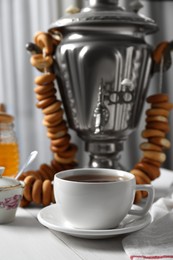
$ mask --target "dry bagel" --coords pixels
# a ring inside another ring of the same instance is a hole
[[[55,88],[50,89],[48,92],[47,92],[43,94],[37,94],[36,97],[38,101],[41,101],[48,98],[52,97],[56,97],[56,95],[55,95],[57,91]]]
[[[35,54],[31,56],[30,61],[32,65],[33,66],[41,70],[45,68],[46,68],[50,67],[53,63],[53,60],[51,56],[47,56],[45,57],[41,54]]]
[[[159,137],[165,137],[165,133],[162,131],[155,129],[146,129],[142,131],[142,137],[144,138]]]
[[[59,110],[61,106],[61,102],[59,101],[55,101],[54,103],[44,109],[43,110],[43,114],[48,115],[58,111]]]
[[[34,37],[34,41],[36,44],[37,45],[42,49],[44,54],[47,55],[51,55],[53,53],[54,49],[52,36],[48,33],[42,32],[37,32]]]
[[[141,161],[142,163],[146,163],[152,166],[154,166],[158,168],[162,167],[161,166],[161,163],[157,161],[153,160],[149,158],[142,158]]]
[[[146,158],[153,159],[151,160],[157,161],[161,163],[162,163],[166,160],[166,156],[165,153],[153,151],[144,151],[143,153],[143,157]]]
[[[52,185],[50,180],[46,180],[43,182],[42,189],[42,204],[45,206],[49,205],[51,203],[52,193]]]
[[[149,142],[154,144],[159,145],[163,148],[165,149],[169,149],[171,145],[170,141],[167,139],[163,137],[151,137],[150,139],[149,137]]]
[[[161,122],[168,123],[168,118],[164,116],[160,116],[158,115],[156,116],[150,116],[146,117],[146,121],[147,123],[150,122]]]
[[[150,179],[151,180],[153,180],[160,176],[160,171],[159,167],[153,165],[143,161],[142,159],[142,161],[136,164],[135,167],[135,168],[140,170],[144,172]]]
[[[32,199],[36,204],[40,204],[42,200],[42,181],[39,179],[35,180],[35,181],[32,188]]]
[[[169,111],[165,109],[159,108],[151,108],[147,110],[146,111],[146,115],[149,116],[163,116],[168,117],[169,113]]]
[[[150,96],[145,100],[149,103],[154,104],[155,103],[168,102],[169,99],[167,94],[161,93],[157,93],[159,94],[155,94]]]
[[[158,145],[152,143],[146,142],[144,142],[139,145],[141,146],[139,146],[142,151],[156,151],[161,152],[162,150],[162,148]]]
[[[164,133],[168,133],[170,129],[169,124],[168,123],[158,122],[149,122],[148,124],[147,122],[146,129],[155,129],[163,131]]]
[[[46,99],[44,99],[38,102],[36,105],[37,108],[43,109],[49,106],[54,103],[55,103],[56,99],[56,97],[49,97]]]
[[[36,77],[34,82],[35,82],[36,85],[47,85],[54,81],[56,77],[54,73],[46,73],[42,75]]]
[[[37,94],[40,94],[41,95],[46,93],[53,89],[54,89],[54,84],[52,81],[50,84],[44,85],[38,85],[34,88],[34,92]]]
[[[158,103],[152,104],[152,107],[155,108],[161,108],[169,111],[170,110],[173,108],[173,104],[172,103],[162,102],[163,103]]]
[[[34,182],[36,179],[32,176],[27,176],[24,180],[25,186],[23,194],[27,201],[32,201],[32,186]]]

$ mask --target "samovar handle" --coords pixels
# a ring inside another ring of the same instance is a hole
[[[42,54],[42,50],[39,46],[34,43],[30,42],[28,42],[25,47],[29,54],[31,55],[38,54]],[[58,67],[57,63],[55,59],[53,59],[53,66],[51,68],[51,72],[55,73],[56,75],[60,75],[60,71]],[[41,69],[36,68],[40,71],[43,72],[43,70]]]
[[[153,51],[152,53],[153,67],[152,74],[160,71],[161,62],[163,61],[163,72],[167,71],[171,66],[172,64],[171,52],[173,49],[173,41],[167,42],[169,41],[164,41],[160,43],[159,43]]]

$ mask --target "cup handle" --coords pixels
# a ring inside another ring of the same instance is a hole
[[[148,184],[144,185],[136,185],[135,189],[137,190],[135,191],[140,190],[147,191],[148,193],[148,195],[146,201],[144,205],[141,205],[141,208],[143,208],[138,210],[132,209],[131,208],[129,212],[128,213],[128,214],[142,216],[146,214],[149,210],[153,202],[154,198],[154,189],[152,185],[147,185]]]

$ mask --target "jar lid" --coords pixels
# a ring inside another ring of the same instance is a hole
[[[2,175],[5,169],[5,167],[0,167],[0,190],[3,190],[9,188],[7,189],[12,188],[13,188],[17,186],[21,185],[19,181],[18,181],[13,178],[7,177],[3,177]]]
[[[70,30],[87,29],[89,28],[95,30],[95,26],[97,26],[97,30],[100,26],[100,30],[104,31],[104,27],[111,28],[112,31],[116,30],[116,28],[125,28],[124,33],[127,33],[127,29],[132,31],[132,34],[137,32],[145,34],[149,34],[155,32],[158,28],[155,21],[143,15],[139,14],[135,9],[131,11],[126,10],[118,5],[118,0],[89,0],[89,6],[84,8],[80,12],[73,14],[68,14],[58,20],[50,26],[49,32],[55,34],[59,31],[62,33],[67,29]]]
[[[14,117],[4,112],[0,112],[0,123],[12,123],[14,121]]]
[[[14,121],[14,117],[11,115],[6,113],[6,108],[4,104],[2,103],[0,103],[0,123],[12,123]]]

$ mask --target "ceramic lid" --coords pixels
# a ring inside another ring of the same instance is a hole
[[[158,28],[155,21],[145,16],[137,13],[140,6],[137,0],[138,6],[137,4],[133,6],[132,10],[126,10],[118,5],[118,0],[89,0],[89,6],[81,10],[81,12],[68,14],[55,22],[50,27],[49,32],[56,33],[57,28],[61,32],[68,28],[69,30],[76,29],[81,29],[87,26],[91,28],[96,25],[102,30],[103,26],[123,27],[129,27],[129,25],[135,27],[135,31],[141,32],[145,34],[149,34],[155,32]]]
[[[5,169],[4,167],[0,167],[0,190],[2,190],[8,188],[13,188],[19,185],[21,185],[19,181],[18,181],[13,178],[7,177],[3,177],[2,175]]]

